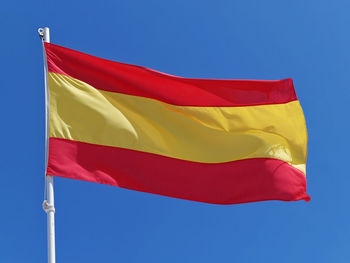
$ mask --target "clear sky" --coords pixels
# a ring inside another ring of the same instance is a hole
[[[203,204],[132,191],[109,186],[55,177],[56,225],[56,244],[57,262],[182,262],[237,262],[241,263],[250,262],[350,262],[350,231],[349,192],[350,177],[348,168],[349,106],[350,91],[348,82],[350,66],[349,1],[299,0],[290,1],[278,0],[210,1],[206,0],[112,1],[62,1],[4,1],[0,7],[1,49],[1,139],[0,164],[1,170],[0,205],[0,262],[43,262],[47,261],[46,242],[46,216],[41,207],[44,191],[44,86],[41,42],[36,31],[40,27],[49,26],[51,30],[51,42],[104,58],[148,67],[174,75],[197,78],[272,79],[293,78],[296,91],[305,113],[309,136],[307,169],[308,191],[312,201],[286,202],[274,201],[226,206]]]

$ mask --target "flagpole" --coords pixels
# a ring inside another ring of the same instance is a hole
[[[43,203],[43,208],[47,215],[47,231],[48,253],[48,263],[56,263],[55,256],[55,218],[54,195],[53,180],[53,176],[47,175],[45,176],[46,198]],[[45,116],[46,120],[45,139],[46,137],[45,146],[45,174],[46,174],[48,158],[49,136],[48,137],[49,129],[49,104],[48,73],[48,69],[45,48],[43,47],[44,60],[45,88]],[[38,31],[43,43],[50,43],[50,31],[48,27],[43,28],[39,28]]]

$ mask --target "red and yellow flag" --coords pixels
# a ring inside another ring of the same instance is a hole
[[[50,109],[48,175],[58,176],[112,185],[135,190],[179,198],[217,204],[230,204],[269,200],[293,201],[310,199],[306,192],[305,166],[306,162],[307,135],[304,117],[291,79],[274,81],[195,79],[176,77],[138,66],[109,61],[45,42],[48,64]]]

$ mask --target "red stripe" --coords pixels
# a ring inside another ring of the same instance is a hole
[[[99,58],[49,43],[45,43],[48,61],[48,67],[50,72],[64,74],[80,80],[89,84],[97,89],[156,99],[170,104],[186,106],[244,106],[286,103],[292,101],[297,100],[292,80],[288,79],[275,81],[245,80],[225,80],[203,79],[192,79],[173,76],[142,67],[133,65],[115,62]]]
[[[231,204],[270,200],[279,200],[288,201],[305,200],[309,202],[310,198],[306,193],[306,180],[303,173],[286,163],[276,159],[259,158],[242,160],[217,164],[206,164],[180,160],[142,152],[119,148],[95,145],[62,139],[50,138],[49,153],[49,161],[47,174],[117,186],[129,189],[184,199],[217,204]]]

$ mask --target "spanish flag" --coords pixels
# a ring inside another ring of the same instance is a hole
[[[303,113],[295,92],[291,79],[273,81],[196,79],[177,77],[139,66],[110,61],[45,42],[48,67],[49,95],[49,150],[47,175],[57,176],[111,185],[144,192],[214,204],[231,204],[270,200],[297,201],[310,199],[306,192],[306,164],[307,132]]]

